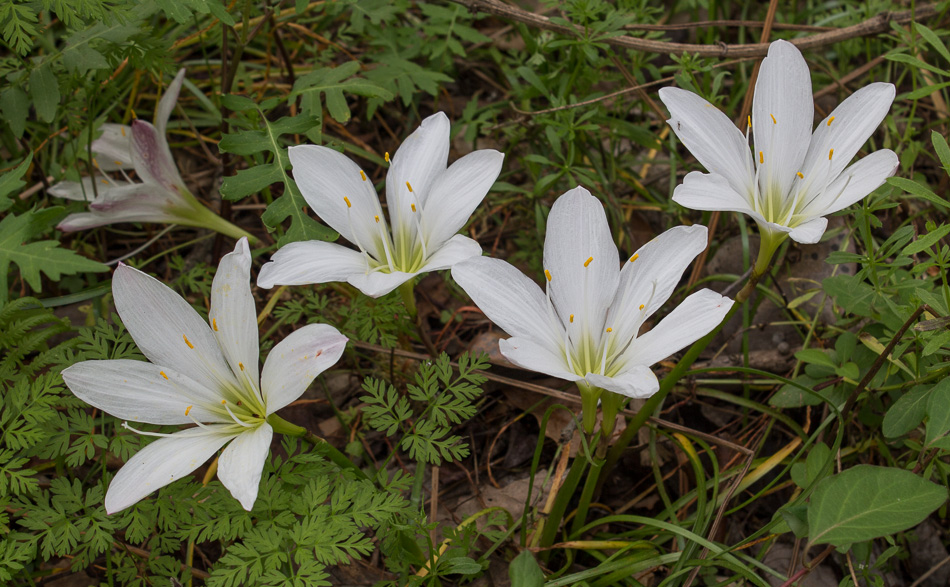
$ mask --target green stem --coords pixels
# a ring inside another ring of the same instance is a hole
[[[410,503],[412,507],[419,509],[423,506],[422,494],[425,476],[426,463],[422,461],[418,461],[416,465],[413,487],[410,496]]]
[[[605,463],[604,457],[607,451],[609,441],[609,437],[601,435],[599,440],[594,458],[590,465],[577,509],[572,523],[570,535],[573,536],[577,535],[586,524],[589,507],[600,477],[600,473]]]
[[[327,457],[334,463],[342,469],[348,469],[352,471],[361,479],[368,480],[368,476],[348,458],[324,439],[304,428],[291,423],[278,416],[274,413],[267,417],[267,421],[276,432],[286,435],[298,437],[321,449],[326,452]]]
[[[417,317],[417,310],[414,292],[414,279],[410,279],[398,287],[398,288],[404,304],[409,315],[414,319]]]
[[[247,237],[250,245],[254,245],[258,243],[259,239],[228,221],[201,204],[196,199],[193,203],[193,209],[181,214],[181,218],[178,222],[179,224],[207,228],[214,231],[237,240],[243,237]]]
[[[581,450],[574,460],[567,476],[558,491],[553,505],[544,526],[540,544],[541,547],[549,547],[554,543],[561,521],[569,503],[588,463],[587,457],[583,455]],[[544,551],[541,556],[545,561],[550,555],[550,551]],[[563,450],[569,450],[568,444]]]

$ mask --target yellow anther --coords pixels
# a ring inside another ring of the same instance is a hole
[[[804,176],[802,172],[797,172],[797,176],[802,179],[804,178]]]
[[[239,369],[243,372],[245,369],[245,367],[242,362],[239,362],[238,365],[239,365]]]
[[[613,329],[608,327],[606,330],[606,333],[610,333],[614,330]]]
[[[227,401],[223,399],[222,398],[221,403],[222,405],[226,405]]]
[[[379,221],[379,216],[377,215],[373,217],[375,218],[375,221],[377,223],[379,223],[380,219]]]
[[[390,161],[390,157],[388,152],[385,152],[384,158],[387,163],[391,162]]]
[[[574,320],[574,314],[570,314],[569,320],[572,324]]]
[[[749,128],[751,128],[752,124],[751,123],[751,115],[748,115],[747,122]]]
[[[125,127],[124,126],[120,127],[121,136],[125,137],[126,135]],[[134,112],[133,115],[134,117]]]
[[[122,162],[118,160],[115,160],[114,163],[116,165],[122,165]]]
[[[641,312],[644,308],[646,306],[642,304],[639,306],[639,310],[641,310]]]
[[[634,254],[629,260],[631,263],[636,261],[639,257],[639,255],[638,254]]]
[[[102,179],[101,182],[106,185],[110,184],[108,183],[110,182],[106,179]]]
[[[194,345],[190,342],[186,335],[183,334],[183,339],[184,341],[190,349],[194,349]]]
[[[550,272],[550,271],[545,269],[544,272],[548,282],[552,281],[552,276]]]
[[[214,331],[218,331],[217,323],[215,318],[213,318],[212,321],[212,326]]]
[[[348,197],[344,196],[343,198],[348,208],[351,208],[352,206],[350,200],[349,201]]]
[[[95,168],[99,168],[99,165],[96,158],[93,158],[92,161],[92,163]]]
[[[412,193],[413,191],[413,189],[409,181],[406,181],[406,185],[409,192]]]
[[[186,416],[189,415],[191,409],[194,406],[190,405],[186,407],[185,414]]]
[[[584,266],[585,268],[589,266],[589,264],[593,261],[593,257],[591,256],[584,262]]]
[[[164,371],[160,371],[160,374],[163,378],[167,380],[169,379],[165,372]]]
[[[411,210],[414,212],[416,212],[416,207],[414,203],[412,203],[411,206]]]
[[[360,174],[362,179],[362,181],[366,181],[367,179],[365,174],[363,170],[360,170]]]
[[[764,164],[764,156],[763,151],[760,151],[759,154],[759,158],[760,164]]]
[[[770,116],[773,122],[773,124],[777,124],[777,121],[775,117],[770,112]]]
[[[829,126],[830,127],[832,123],[835,119],[834,115],[833,117],[832,115],[827,122],[827,126]]]
[[[828,158],[830,162],[831,161],[833,156],[834,149],[833,148],[829,150],[829,154]]]

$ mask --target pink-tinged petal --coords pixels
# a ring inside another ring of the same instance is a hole
[[[409,273],[396,271],[389,273],[383,273],[377,270],[376,272],[352,274],[347,278],[347,282],[358,289],[364,294],[371,297],[376,298],[380,297],[389,293],[407,281],[414,278],[419,272]]]
[[[518,337],[513,337],[499,341],[499,349],[502,355],[512,363],[522,368],[570,381],[578,381],[584,378],[572,372],[563,353],[556,353],[546,346],[528,338]]]
[[[736,193],[748,198],[753,192],[754,167],[747,139],[729,118],[709,102],[690,91],[670,87],[659,90],[660,98],[670,111],[671,118],[667,121],[676,135],[686,147],[709,172],[722,176]]]
[[[211,390],[239,386],[218,345],[217,339],[209,326],[183,298],[156,279],[136,269],[120,263],[113,276],[113,295],[117,310],[124,324],[140,349],[150,361],[158,365],[174,365],[176,370]]]
[[[438,247],[458,232],[468,221],[471,215],[485,197],[500,172],[504,156],[501,152],[490,150],[477,150],[459,159],[433,181],[428,193],[422,218],[428,246],[432,248]]]
[[[568,314],[576,315],[580,325],[596,333],[602,333],[608,307],[616,292],[619,280],[619,254],[611,235],[602,203],[581,186],[560,195],[552,207],[547,224],[547,232],[544,245],[544,268],[551,273],[550,291],[561,320],[566,323]]]
[[[655,375],[649,367],[641,365],[634,365],[629,369],[612,377],[596,374],[587,374],[586,379],[589,384],[596,387],[632,398],[647,398],[655,394],[659,389],[659,383]]]
[[[482,250],[479,244],[471,238],[459,234],[452,237],[445,242],[436,251],[429,251],[429,256],[424,266],[418,272],[423,273],[439,270],[449,269],[458,263],[470,258],[481,256]]]
[[[621,358],[628,366],[621,371],[627,371],[635,365],[649,366],[679,351],[707,334],[720,323],[733,305],[733,300],[705,288],[689,296],[651,330],[633,341]]]
[[[111,178],[100,175],[94,177],[86,177],[82,178],[81,182],[63,181],[54,185],[47,190],[50,195],[70,200],[92,202],[105,191],[128,186],[126,182],[118,182]]]
[[[185,76],[185,69],[181,68],[177,73],[173,80],[166,89],[159,103],[155,113],[155,126],[158,132],[161,136],[165,136],[166,132],[167,122],[176,104]]]
[[[488,318],[511,336],[524,340],[533,340],[547,349],[551,355],[563,354],[565,335],[561,321],[556,315],[544,292],[531,280],[507,262],[489,257],[472,257],[452,267],[452,277],[472,299]]]
[[[87,403],[121,419],[160,425],[177,424],[189,424],[196,420],[203,422],[221,420],[215,413],[206,408],[220,402],[220,395],[188,377],[168,367],[164,367],[141,361],[121,360],[93,360],[80,362],[62,371],[63,381],[75,395]]]
[[[361,246],[377,259],[385,259],[384,252],[378,244],[380,227],[376,220],[385,221],[373,183],[358,165],[341,153],[323,146],[304,145],[289,147],[289,157],[293,167],[293,175],[302,195],[313,210],[324,222],[353,244]]]
[[[131,150],[132,160],[136,172],[145,183],[154,183],[162,186],[169,190],[178,190],[184,183],[180,176],[166,139],[152,124],[141,120],[135,120],[131,126],[132,132]]]
[[[348,280],[350,276],[367,273],[368,267],[366,259],[361,253],[337,244],[320,241],[302,241],[291,243],[276,251],[269,262],[260,269],[257,283],[259,287],[268,289],[276,285],[303,285],[324,283]]]
[[[240,503],[245,510],[251,511],[257,498],[264,465],[269,454],[273,431],[272,427],[266,422],[238,435],[225,449],[219,458],[217,475],[219,480]]]
[[[111,482],[105,497],[105,509],[108,514],[116,513],[133,505],[154,491],[192,472],[209,458],[234,435],[226,432],[229,426],[211,426],[204,428],[190,428],[153,442],[134,455],[118,472]]]
[[[271,350],[263,367],[261,385],[268,416],[299,398],[310,385],[315,377],[336,363],[344,350],[348,339],[332,326],[324,324],[309,324],[296,330],[286,337]]]
[[[644,321],[661,307],[673,293],[680,281],[684,272],[694,258],[704,250],[707,244],[707,228],[700,225],[680,226],[669,229],[646,244],[627,260],[620,273],[620,283],[615,297],[610,306],[607,323],[612,329],[616,341],[628,341],[635,337]]]
[[[91,143],[91,149],[95,155],[93,163],[99,170],[108,172],[122,169],[126,170],[134,168],[131,156],[131,126],[108,123],[104,123],[99,128],[101,135]]]
[[[237,380],[247,379],[254,389],[259,389],[259,337],[255,304],[250,289],[251,256],[246,237],[242,237],[237,243],[234,250],[222,257],[212,283],[209,320],[218,343]]]
[[[827,218],[822,217],[818,217],[803,223],[790,230],[789,237],[796,242],[803,244],[813,244],[819,242],[827,226]]]
[[[759,173],[759,185],[760,193],[788,194],[796,175],[800,171],[810,142],[814,113],[811,78],[807,65],[799,50],[791,43],[781,40],[771,43],[767,57],[762,62],[754,93],[752,120],[756,162],[760,156],[764,162]]]

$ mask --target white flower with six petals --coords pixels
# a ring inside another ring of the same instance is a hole
[[[273,431],[267,417],[299,398],[317,375],[337,362],[348,339],[330,325],[310,324],[294,331],[271,350],[261,372],[258,368],[259,348],[255,305],[249,286],[251,258],[246,238],[241,238],[234,251],[223,257],[213,280],[208,324],[184,299],[156,279],[124,264],[117,268],[113,281],[113,293],[118,315],[149,362],[130,360],[97,360],[78,363],[63,371],[63,380],[78,398],[118,418],[158,425],[197,424],[174,434],[142,433],[162,437],[135,454],[114,477],[105,496],[106,511],[113,514],[134,504],[150,493],[190,473],[230,441],[219,458],[217,477],[246,510],[251,510],[256,499],[263,466],[269,452]]]

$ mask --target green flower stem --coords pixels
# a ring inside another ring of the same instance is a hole
[[[666,397],[703,351],[755,290],[756,286],[761,278],[767,271],[775,252],[788,235],[784,234],[762,233],[758,255],[748,281],[735,297],[735,302],[719,325],[706,335],[694,343],[661,383],[659,391],[648,399],[644,405],[633,418],[628,421],[627,426],[615,444],[610,448],[602,471],[601,486],[604,478],[613,469],[623,452],[636,436],[640,429],[662,404]]]
[[[324,439],[304,428],[291,423],[278,416],[274,413],[267,417],[267,421],[276,432],[286,435],[298,437],[323,450],[329,459],[342,469],[348,469],[352,471],[361,479],[368,480],[368,476],[348,458]]]
[[[255,245],[259,243],[259,239],[216,214],[192,197],[191,208],[176,209],[175,213],[179,216],[178,224],[206,228],[237,240],[243,237],[247,237],[250,245]]]
[[[573,536],[577,535],[586,524],[590,503],[595,493],[602,469],[605,463],[605,457],[607,450],[610,437],[606,435],[606,431],[602,429],[601,434],[593,460],[590,462],[590,466],[574,518],[572,523],[570,535]],[[604,422],[606,422],[606,410]],[[613,417],[615,420],[616,412]]]
[[[415,300],[414,287],[414,279],[409,279],[397,288],[398,290],[408,313],[414,320],[417,316],[417,308]]]
[[[588,463],[587,459],[581,450],[575,458],[564,482],[558,490],[553,506],[544,525],[540,544],[542,548],[549,547],[554,543],[561,521],[569,503]],[[541,558],[546,561],[550,555],[550,551],[542,551]],[[570,450],[570,444],[564,446],[564,450]]]

